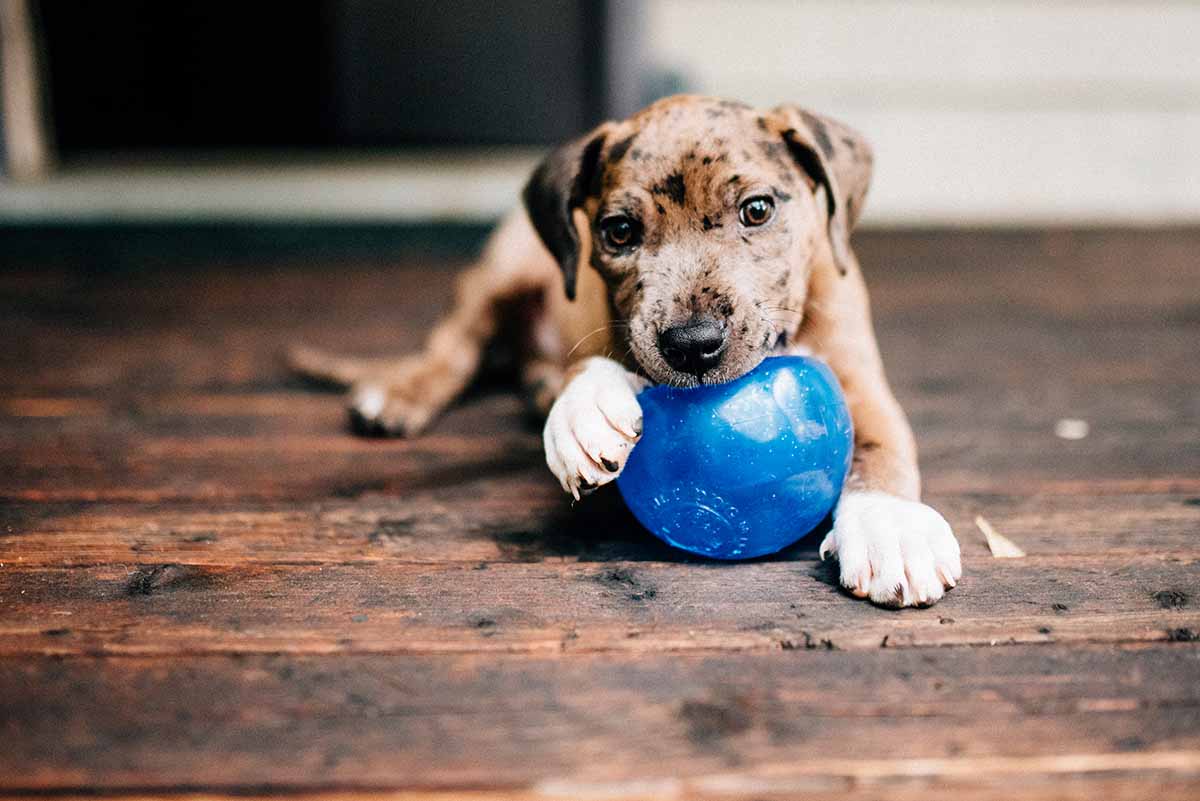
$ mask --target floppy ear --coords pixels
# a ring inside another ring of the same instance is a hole
[[[863,136],[848,126],[827,117],[813,113],[794,105],[780,105],[771,112],[794,159],[817,184],[825,187],[828,216],[828,233],[833,255],[839,271],[844,275],[853,260],[848,237],[862,210],[871,179],[873,160],[872,150]]]
[[[536,169],[523,191],[524,204],[533,225],[545,246],[558,261],[563,272],[567,297],[573,301],[581,253],[580,231],[573,218],[573,213],[590,196],[599,192],[600,157],[610,125],[606,122],[585,136],[559,146],[546,157]],[[583,258],[587,258],[589,248],[584,248]]]

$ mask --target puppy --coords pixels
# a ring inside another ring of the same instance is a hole
[[[421,431],[462,392],[477,370],[486,345],[500,330],[503,316],[515,317],[522,379],[534,405],[547,415],[543,436],[547,463],[564,490],[576,498],[617,478],[642,429],[636,392],[651,383],[693,386],[737,379],[770,354],[807,353],[825,360],[839,377],[856,429],[853,467],[819,555],[838,558],[841,584],[852,594],[890,608],[933,604],[962,576],[958,543],[941,514],[921,503],[916,450],[911,429],[885,378],[872,326],[865,285],[849,239],[871,181],[872,152],[861,134],[829,118],[787,104],[764,112],[741,103],[694,95],[662,99],[625,121],[607,123],[548,154],[524,189],[524,208],[509,215],[490,238],[478,263],[459,277],[454,308],[432,331],[422,352],[391,362],[364,362],[296,348],[290,360],[299,372],[350,386],[350,415],[356,429],[369,434],[411,436]]]

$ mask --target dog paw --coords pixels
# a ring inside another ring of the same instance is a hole
[[[636,399],[636,379],[617,363],[600,357],[589,360],[584,370],[574,377],[555,401],[548,415],[543,435],[547,464],[564,489],[576,498],[614,480],[619,474],[642,432],[642,411]]]
[[[407,397],[395,388],[381,383],[365,382],[352,388],[349,396],[348,413],[351,428],[361,436],[382,437],[402,437],[416,435],[428,425],[438,410],[413,398]]]
[[[834,514],[834,526],[820,546],[819,552],[822,559],[831,554],[838,558],[841,584],[855,596],[868,598],[874,603],[889,607],[928,606],[941,599],[945,591],[955,586],[962,573],[959,546],[948,523],[936,510],[924,504],[876,491],[850,491],[843,496]]]

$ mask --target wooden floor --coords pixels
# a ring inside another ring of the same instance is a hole
[[[882,611],[844,596],[808,541],[771,560],[719,565],[674,553],[639,530],[610,492],[570,507],[543,466],[539,435],[512,394],[485,384],[421,440],[372,442],[348,435],[339,398],[291,380],[277,361],[279,347],[294,340],[375,353],[414,346],[448,295],[451,263],[298,252],[176,259],[133,242],[126,257],[84,246],[0,250],[0,795],[297,795],[418,799],[1200,799],[1200,231],[1154,232],[869,233],[859,236],[890,374],[919,434],[928,500],[944,511],[962,540],[966,578],[940,605],[928,610]],[[1025,559],[993,559],[974,520],[979,514],[1028,553]],[[1091,433],[1078,441],[1055,436],[1059,419],[1087,420]]]

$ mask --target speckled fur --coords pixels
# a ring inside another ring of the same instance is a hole
[[[660,331],[702,314],[720,321],[730,333],[730,345],[720,366],[704,375],[704,383],[719,383],[745,373],[773,349],[781,334],[795,335],[807,293],[806,273],[822,230],[822,214],[812,190],[815,183],[788,159],[780,130],[791,126],[776,117],[768,119],[748,106],[722,101],[686,97],[666,99],[604,133],[615,144],[601,152],[600,191],[585,202],[593,242],[598,241],[597,222],[619,212],[638,220],[644,228],[643,243],[629,254],[613,254],[600,247],[591,248],[589,265],[605,280],[617,317],[629,323],[618,330],[615,345],[627,354],[622,361],[655,382],[688,385],[698,382],[694,376],[671,369],[658,351],[657,340]],[[738,221],[739,201],[757,195],[770,195],[778,206],[773,220],[763,227],[747,228]]]
[[[521,374],[537,409],[550,415],[544,432],[548,464],[565,489],[577,497],[617,476],[641,428],[635,392],[648,383],[695,384],[698,378],[671,368],[659,353],[658,334],[699,314],[719,320],[730,336],[720,364],[702,375],[705,384],[737,378],[773,352],[809,352],[829,363],[844,388],[857,434],[852,474],[822,554],[838,554],[843,586],[884,606],[934,603],[961,575],[957,543],[941,515],[919,502],[920,482],[913,433],[885,378],[870,317],[866,288],[849,240],[871,181],[872,151],[861,135],[836,121],[791,105],[762,111],[735,101],[679,95],[659,101],[625,121],[609,122],[554,150],[535,172],[524,192],[525,208],[506,217],[475,267],[461,277],[454,311],[434,329],[422,353],[381,365],[294,349],[291,363],[302,372],[351,385],[351,417],[362,432],[415,435],[462,391],[478,368],[484,345],[500,331],[502,309],[523,308],[518,344],[525,361]],[[621,253],[604,247],[598,223],[616,212],[637,220],[645,231],[639,247]],[[774,199],[775,217],[760,227],[743,226],[738,217],[739,202],[757,194]]]

